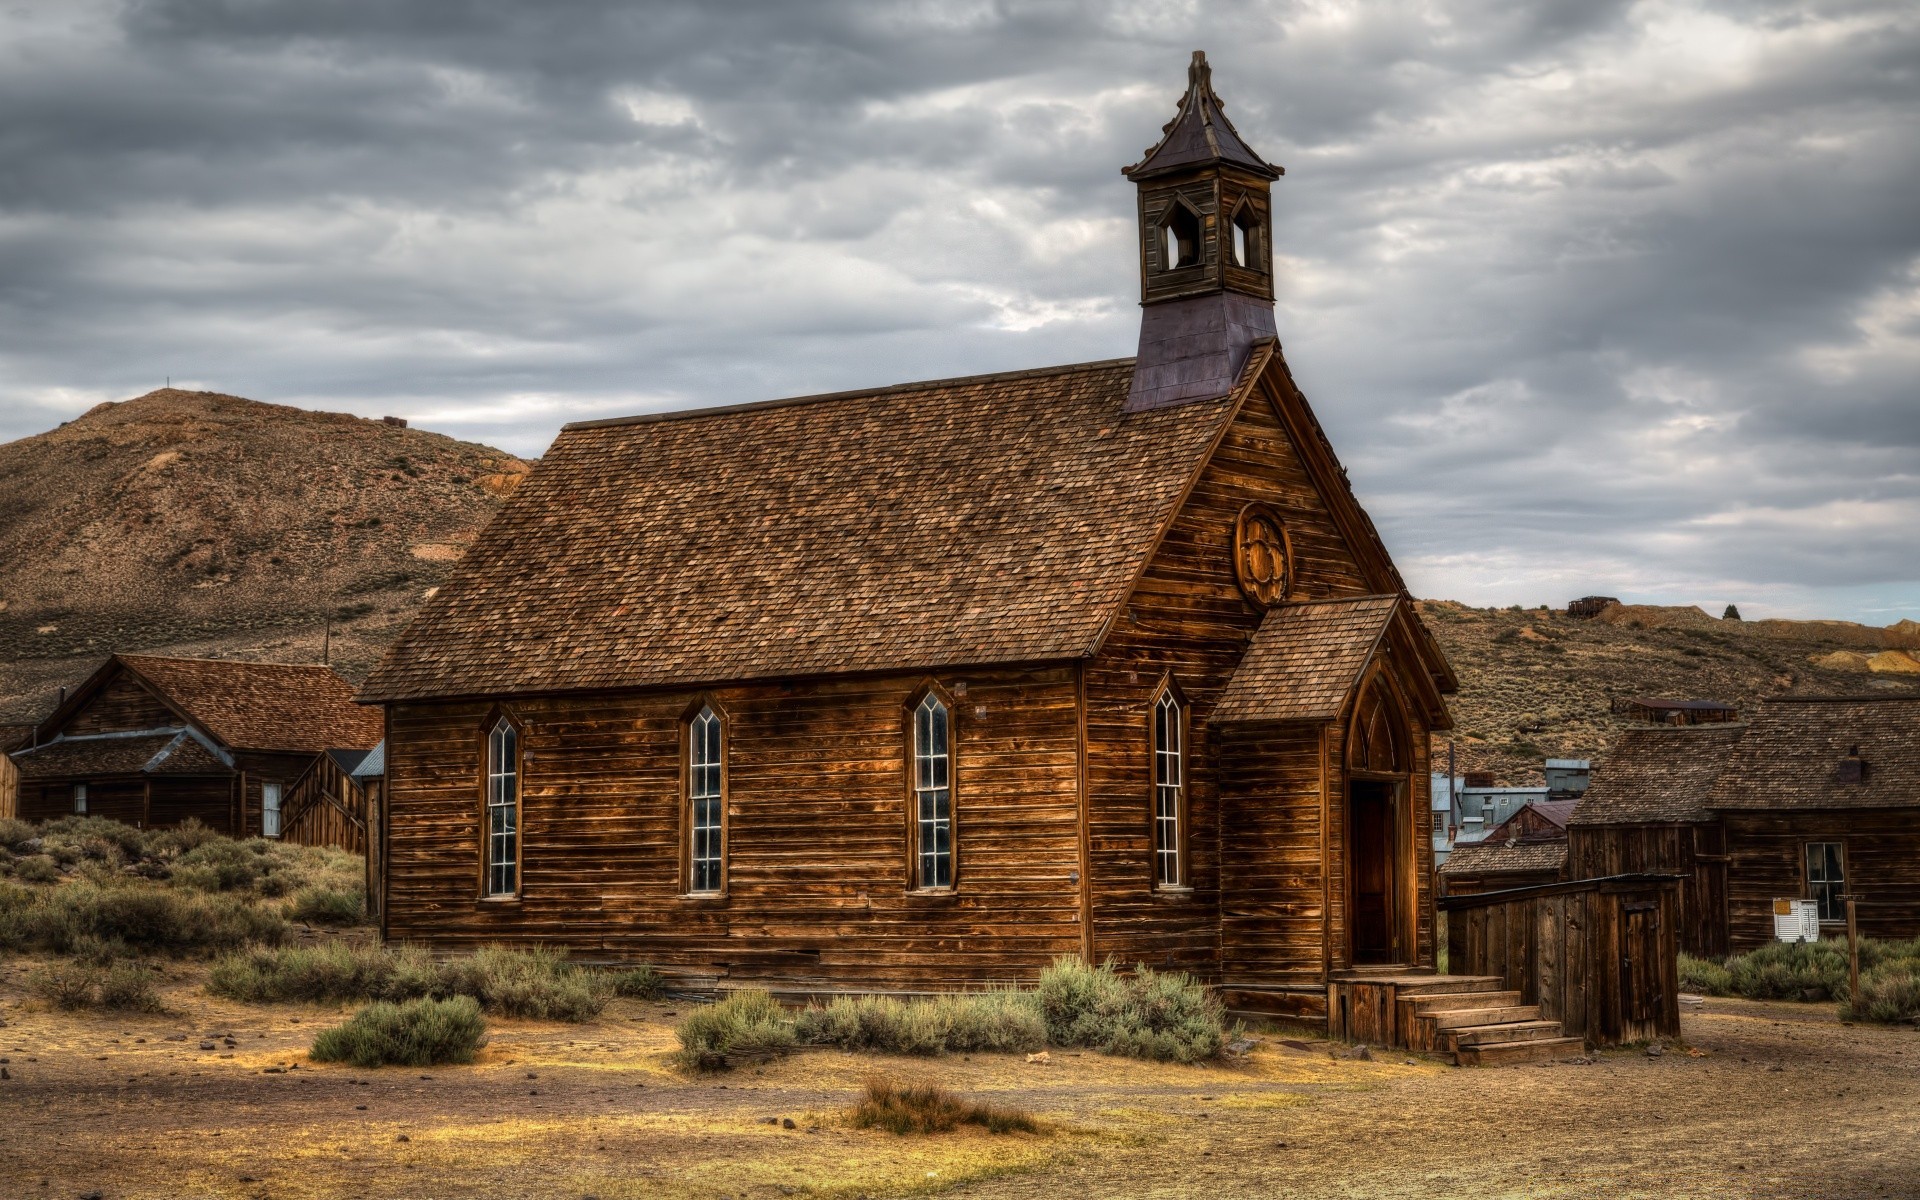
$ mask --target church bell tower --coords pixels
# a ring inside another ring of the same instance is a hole
[[[1203,51],[1193,53],[1187,90],[1160,141],[1122,173],[1137,186],[1143,316],[1135,372],[1126,410],[1142,411],[1229,393],[1256,339],[1276,336],[1272,280],[1270,184],[1285,172],[1251,151],[1225,116]]]

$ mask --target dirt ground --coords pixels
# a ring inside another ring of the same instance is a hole
[[[0,1196],[61,1198],[567,1198],[959,1195],[969,1197],[1755,1196],[1920,1196],[1920,1031],[1839,1024],[1829,1007],[1714,1000],[1684,1019],[1687,1048],[1607,1053],[1591,1064],[1467,1070],[1383,1053],[1371,1061],[1330,1058],[1326,1044],[1273,1035],[1233,1065],[1177,1068],[1055,1052],[1044,1066],[1008,1056],[916,1060],[813,1053],[716,1077],[685,1077],[667,1063],[677,1003],[618,1002],[585,1026],[495,1020],[491,1043],[475,1066],[367,1071],[308,1063],[303,1052],[316,1029],[339,1019],[344,1009],[236,1005],[205,996],[197,968],[173,968],[166,1015],[61,1014],[24,995],[25,962],[0,966]],[[967,1133],[915,1139],[851,1129],[842,1116],[864,1078],[881,1072],[1031,1109],[1052,1126],[1045,1136]]]

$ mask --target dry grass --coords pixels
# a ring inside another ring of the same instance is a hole
[[[978,1126],[993,1134],[1038,1133],[1043,1129],[1031,1113],[1021,1108],[968,1101],[935,1084],[901,1084],[884,1076],[868,1079],[862,1097],[849,1116],[855,1128],[877,1128],[899,1135],[948,1133],[964,1125]]]

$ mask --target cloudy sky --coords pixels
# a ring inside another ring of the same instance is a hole
[[[1238,129],[1289,174],[1275,186],[1280,331],[1289,359],[1417,593],[1491,604],[1560,602],[1589,591],[1779,615],[1920,618],[1920,6],[1904,0],[1785,4],[1583,0],[926,2],[590,3],[583,0],[0,0],[0,440],[172,381],[271,401],[383,415],[536,455],[566,420],[1130,355],[1138,325],[1131,188],[1120,176],[1171,114],[1192,48],[1205,48]]]

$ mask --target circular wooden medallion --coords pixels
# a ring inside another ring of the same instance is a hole
[[[1290,541],[1284,523],[1266,504],[1254,503],[1242,509],[1237,519],[1234,546],[1236,577],[1243,592],[1255,605],[1265,608],[1285,599],[1291,589],[1293,569]]]

